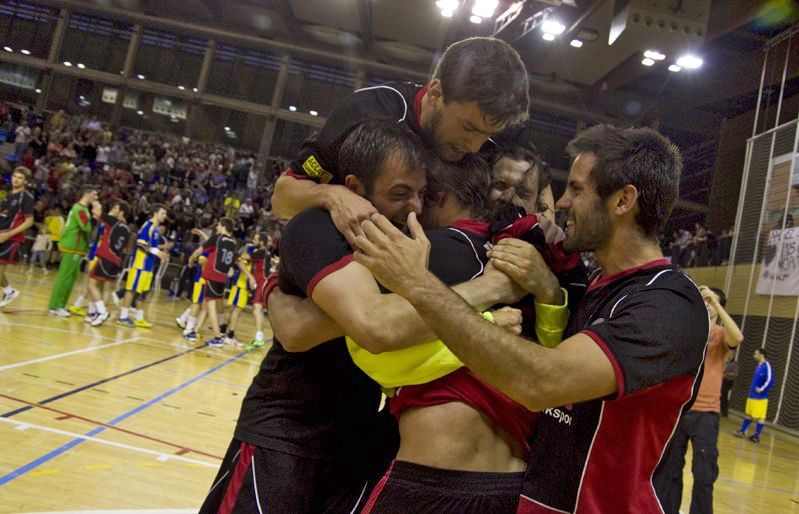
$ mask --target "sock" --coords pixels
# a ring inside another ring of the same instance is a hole
[[[80,295],[73,304],[75,306],[79,308],[81,308],[83,305],[85,301],[85,299],[83,295]]]
[[[6,295],[11,295],[14,291],[14,289],[9,285],[8,285],[4,287],[3,290]]]
[[[255,335],[255,339],[258,340],[263,340],[264,336],[262,331],[257,331]]]
[[[96,313],[96,309],[95,306],[93,302],[89,302],[87,308],[87,310],[89,315]]]
[[[183,334],[187,334],[193,332],[196,327],[198,320],[198,318],[193,316],[188,315],[188,321],[186,327]]]
[[[185,323],[188,321],[190,313],[190,308],[188,308],[184,310],[180,317],[181,321]]]
[[[124,307],[122,307],[120,311],[120,319],[128,319],[129,315],[129,309]]]
[[[144,314],[142,309],[138,309],[135,312],[136,321],[137,320],[142,321],[143,319]]]
[[[763,429],[764,425],[763,423],[758,423],[756,426],[755,436],[759,437]]]
[[[104,314],[107,312],[103,301],[102,300],[94,303],[96,309],[99,314]]]
[[[739,430],[739,432],[745,433],[752,422],[752,420],[750,419],[744,419],[744,420]]]

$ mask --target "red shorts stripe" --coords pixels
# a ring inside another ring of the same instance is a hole
[[[218,514],[231,514],[233,510],[246,473],[251,466],[253,455],[256,447],[247,443],[241,443],[241,449],[229,483],[226,492],[219,509]]]
[[[362,514],[369,514],[374,507],[382,491],[385,487],[389,479],[391,474],[394,467],[394,463],[393,460],[391,465],[385,474],[378,483],[373,490],[369,498],[369,499],[361,513]]]

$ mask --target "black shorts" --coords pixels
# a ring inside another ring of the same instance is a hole
[[[500,514],[516,514],[521,491],[524,473],[493,473],[458,471],[435,468],[396,460],[389,470],[374,489],[362,513],[367,514],[402,514],[412,512],[416,514],[461,513],[481,514],[485,513]]]
[[[121,267],[99,257],[90,274],[90,278],[102,281],[109,282],[116,281],[122,271]]]
[[[21,254],[21,244],[20,242],[8,240],[0,245],[0,265],[15,265],[20,262]]]
[[[205,300],[213,300],[220,299],[224,297],[225,286],[225,282],[219,282],[207,280],[205,284],[205,292],[204,296]]]
[[[225,511],[231,514],[274,513],[331,513],[344,513],[359,512],[368,497],[372,483],[365,481],[358,483],[339,480],[341,474],[336,472],[336,467],[317,459],[292,455],[259,447],[233,439],[228,449],[216,478],[198,514],[217,514],[223,505],[227,506]]]

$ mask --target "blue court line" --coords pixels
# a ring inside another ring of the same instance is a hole
[[[146,409],[177,392],[213,373],[249,353],[248,351],[244,351],[182,384],[115,418],[106,424],[112,426]],[[62,454],[74,447],[86,441],[85,439],[77,438],[15,470],[1,477],[0,478],[0,487]],[[85,436],[92,437],[107,429],[104,427],[98,427],[86,433]]]
[[[94,382],[54,396],[36,403],[43,405],[72,395],[94,387],[126,376],[173,359],[202,348],[205,346],[204,344],[143,365],[123,373]],[[25,406],[0,415],[0,417],[9,418],[33,408],[32,406]]]

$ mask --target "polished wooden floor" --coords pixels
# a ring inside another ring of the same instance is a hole
[[[108,322],[101,328],[92,328],[78,318],[60,319],[48,316],[45,311],[53,275],[43,276],[40,270],[29,276],[12,269],[8,278],[24,294],[0,314],[0,513],[112,511],[194,512],[202,501],[230,439],[243,395],[266,350],[247,351],[239,347],[209,348],[182,339],[173,319],[187,306],[186,300],[172,300],[162,293],[146,304],[147,318],[156,323],[152,329],[127,329]],[[724,420],[719,444],[721,473],[715,489],[716,513],[799,513],[799,439],[767,429],[759,446],[730,436],[738,422]],[[237,335],[247,342],[254,334],[252,315],[243,314]],[[688,512],[691,480],[690,465],[686,466],[683,512]]]

